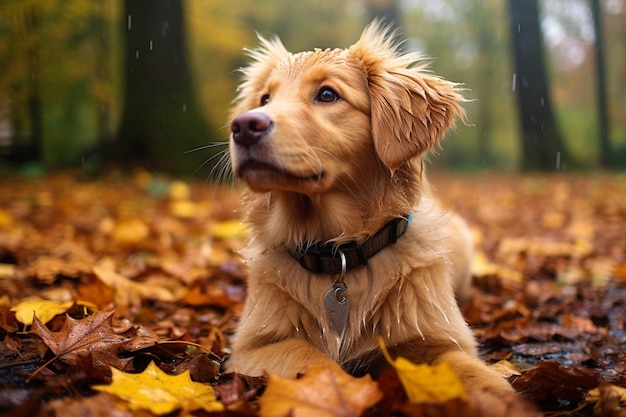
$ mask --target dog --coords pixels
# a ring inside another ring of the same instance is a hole
[[[354,375],[377,375],[389,366],[381,354],[380,338],[392,356],[402,356],[416,363],[450,363],[467,388],[488,390],[501,395],[513,393],[510,384],[479,360],[475,341],[456,301],[467,296],[472,245],[468,227],[459,216],[441,209],[425,177],[424,158],[463,114],[462,86],[429,73],[418,53],[402,53],[391,29],[376,21],[367,26],[357,42],[346,49],[322,49],[291,54],[277,38],[260,40],[260,47],[249,52],[253,62],[242,70],[243,77],[232,112],[229,150],[234,176],[248,185],[242,201],[251,238],[243,252],[249,271],[247,296],[226,369],[253,376],[267,372],[293,378],[313,364],[339,365]]]

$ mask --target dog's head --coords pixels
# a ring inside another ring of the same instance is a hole
[[[455,117],[463,113],[459,103],[463,101],[458,85],[432,75],[425,70],[417,54],[400,52],[391,32],[376,22],[365,29],[357,43],[347,49],[319,50],[291,54],[276,37],[271,40],[261,39],[261,47],[251,52],[253,63],[242,70],[244,77],[232,115],[230,151],[234,173],[255,191],[284,190],[310,195],[321,194],[337,186],[371,178],[373,172],[388,180],[401,168],[434,147],[454,121]]]

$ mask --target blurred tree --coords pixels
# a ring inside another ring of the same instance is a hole
[[[37,162],[41,159],[43,128],[43,122],[40,85],[39,45],[40,39],[40,11],[35,0],[9,0],[3,6],[4,17],[0,23],[0,115],[10,127],[0,149],[1,155],[12,163]]]
[[[601,12],[600,0],[591,0],[591,8],[594,24],[595,40],[596,80],[597,114],[598,114],[599,142],[599,147],[600,163],[602,167],[607,168],[612,164],[612,156],[611,147],[609,139],[608,102],[607,98],[605,60],[604,53],[603,29]]]
[[[187,150],[206,144],[212,140],[212,134],[203,118],[195,97],[187,62],[185,30],[183,16],[183,3],[179,0],[125,0],[125,11],[123,20],[126,36],[124,50],[125,60],[124,71],[126,79],[122,120],[111,150],[115,162],[138,163],[147,168],[190,175],[206,156],[185,154]]]
[[[538,170],[547,171],[561,168],[572,163],[560,133],[553,114],[543,54],[543,42],[540,24],[538,0],[508,0],[509,19],[515,65],[514,89],[518,100],[518,116],[521,133],[522,169],[528,171]]]

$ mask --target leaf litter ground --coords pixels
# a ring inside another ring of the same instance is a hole
[[[245,267],[237,254],[247,234],[238,222],[239,188],[219,189],[202,182],[182,182],[141,172],[129,176],[112,173],[98,180],[81,180],[73,173],[58,173],[37,181],[12,177],[0,179],[0,415],[35,416],[112,415],[156,415],[161,408],[171,415],[279,415],[290,410],[289,402],[307,402],[312,411],[294,411],[294,415],[321,415],[322,410],[336,410],[333,415],[410,416],[461,415],[532,415],[524,408],[476,391],[465,398],[423,403],[408,400],[396,370],[383,375],[378,381],[351,381],[334,369],[315,369],[295,385],[280,379],[222,373],[220,368],[245,297]],[[435,176],[433,182],[443,202],[466,217],[473,227],[478,250],[473,265],[474,286],[471,300],[463,307],[481,345],[484,357],[542,412],[551,415],[626,415],[626,177],[617,175],[537,176],[524,177],[486,174],[468,177]],[[180,390],[200,393],[191,408],[188,400],[160,405],[138,406],[115,394],[116,379],[135,374],[144,396],[149,376],[158,375],[150,393],[168,399],[181,397]],[[338,398],[337,404],[320,404],[315,397]],[[336,392],[316,391],[315,383],[335,388]],[[178,387],[172,393],[164,392],[167,382]]]

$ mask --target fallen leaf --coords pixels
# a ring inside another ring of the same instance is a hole
[[[129,219],[118,222],[114,227],[112,231],[112,236],[115,241],[120,244],[131,244],[138,243],[148,238],[150,233],[150,229],[142,220],[136,219]]]
[[[119,417],[133,417],[132,411],[126,410],[121,410],[116,408],[110,396],[105,393],[99,393],[99,394],[87,397],[67,397],[52,400],[44,405],[45,412],[39,414],[41,415],[52,416],[96,416]]]
[[[0,308],[9,307],[11,304],[9,297],[7,295],[3,295],[1,296],[0,297]]]
[[[16,266],[12,264],[0,263],[0,279],[10,279],[14,277],[15,276]]]
[[[70,301],[63,302],[47,300],[25,300],[10,309],[16,313],[16,319],[20,322],[27,326],[33,324],[33,317],[36,315],[41,322],[46,323],[53,319],[56,315],[64,313],[71,307],[73,306],[74,302]]]
[[[388,362],[394,367],[410,401],[415,402],[443,402],[454,399],[467,399],[467,394],[465,388],[450,364],[445,362],[432,366],[425,364],[415,364],[407,359],[402,357],[397,357],[394,361],[390,356],[381,337],[379,341],[383,354]]]
[[[513,380],[513,385],[518,392],[523,392],[527,398],[536,402],[548,402],[556,404],[563,404],[567,402],[575,404],[584,399],[587,391],[598,386],[598,373],[591,369],[580,367],[562,367],[554,362],[546,361],[540,363],[533,369],[521,373],[523,374]]]
[[[178,375],[169,375],[160,370],[152,361],[143,372],[138,374],[131,374],[120,371],[114,368],[111,369],[113,382],[109,385],[96,385],[91,388],[98,391],[107,392],[114,395],[120,408],[134,410],[149,410],[156,415],[164,415],[180,409],[186,412],[202,409],[208,412],[219,411],[223,410],[223,404],[217,401],[215,393],[211,386],[192,381],[188,371]]]
[[[127,342],[128,338],[115,333],[112,327],[112,318],[114,311],[107,312],[98,311],[93,315],[79,321],[67,315],[66,320],[61,330],[57,332],[52,332],[35,316],[32,325],[31,333],[38,335],[57,357],[69,364],[75,363],[83,357],[91,352],[107,353],[115,357],[123,344]]]
[[[43,283],[52,284],[59,276],[63,276],[76,278],[87,274],[91,272],[92,264],[88,261],[79,258],[70,260],[62,259],[52,256],[41,256],[27,268],[27,274],[35,277]]]
[[[13,224],[14,222],[13,218],[7,211],[0,209],[0,229],[6,229],[10,228]]]
[[[626,388],[613,385],[612,384],[602,383],[600,386],[594,389],[590,390],[585,402],[589,404],[594,404],[594,414],[597,416],[601,416],[622,417],[626,416],[626,410],[621,405],[626,402]]]
[[[186,200],[190,198],[191,192],[190,188],[188,184],[179,180],[175,180],[170,183],[169,188],[169,194],[170,198],[177,200]]]
[[[318,365],[309,367],[302,377],[295,380],[271,374],[267,375],[267,386],[259,401],[260,409],[258,414],[262,417],[276,417],[289,415],[295,417],[313,417],[360,416],[364,410],[378,402],[382,397],[382,393],[369,375],[361,378],[355,378],[346,373],[338,366],[328,366]]]
[[[211,235],[218,239],[233,238],[244,237],[248,235],[248,230],[246,226],[239,220],[229,220],[220,222],[213,225],[211,229]]]
[[[188,200],[173,200],[170,204],[170,211],[173,216],[184,219],[192,219],[198,215],[199,208],[197,204],[192,201]]]
[[[139,304],[145,299],[149,299],[170,302],[175,300],[174,295],[168,290],[162,287],[135,282],[119,274],[109,267],[108,263],[101,262],[101,264],[93,267],[93,271],[98,278],[108,286],[115,290],[115,304],[118,306],[125,306]]]

